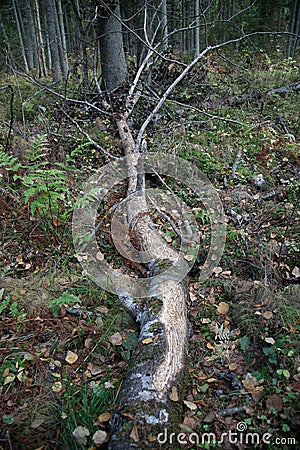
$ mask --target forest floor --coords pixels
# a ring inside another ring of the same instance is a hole
[[[236,94],[262,92],[299,80],[299,64],[293,60],[270,62],[262,59],[246,73],[247,79],[218,59],[208,62],[205,78],[200,80],[198,73],[194,73],[175,98],[177,105],[167,103],[147,134],[149,150],[174,154],[197,165],[213,184],[223,203],[227,224],[226,246],[221,260],[212,277],[202,285],[198,281],[200,266],[204,263],[210,242],[210,216],[187,185],[171,184],[178,196],[186,202],[195,215],[201,236],[201,249],[188,279],[188,312],[191,328],[185,386],[172,391],[171,400],[181,404],[182,420],[177,432],[185,433],[186,444],[176,433],[173,437],[143,436],[143,431],[135,427],[131,430],[132,441],[142,448],[162,448],[283,449],[298,448],[300,441],[300,311],[300,246],[299,242],[300,150],[299,93],[292,91],[235,102]],[[23,81],[18,84],[23,96],[22,113],[16,114],[9,158],[1,154],[0,179],[0,259],[1,263],[0,290],[0,450],[92,449],[101,443],[103,448],[109,436],[108,423],[130,359],[138,339],[139,331],[136,324],[114,295],[102,290],[85,276],[74,252],[71,234],[72,209],[83,181],[107,160],[88,142],[42,91],[34,96],[35,88]],[[74,107],[69,113],[95,140],[116,156],[121,155],[120,143],[110,121]],[[128,273],[136,269],[117,257],[109,232],[110,207],[121,199],[125,191],[123,184],[113,193],[101,210],[102,224],[98,233],[98,240],[109,261]],[[179,240],[168,223],[156,216],[156,224],[175,247]],[[8,114],[8,93],[1,91],[2,114]],[[206,433],[212,433],[223,444],[200,440]],[[1,128],[4,149],[7,121],[3,120]],[[2,84],[8,84],[9,75],[3,75]],[[239,430],[235,443],[229,437]],[[195,105],[194,111],[181,104]],[[144,109],[151,107],[145,99]],[[255,433],[259,440],[251,441]]]

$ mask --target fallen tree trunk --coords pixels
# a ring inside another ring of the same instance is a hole
[[[182,283],[172,279],[169,273],[166,277],[157,275],[164,271],[159,266],[164,262],[178,263],[179,257],[176,251],[168,247],[166,243],[154,228],[151,216],[147,211],[147,205],[144,175],[138,167],[139,154],[133,155],[134,144],[134,140],[124,118],[116,122],[126,155],[132,155],[128,160],[128,176],[129,182],[128,191],[127,214],[128,226],[135,234],[143,260],[151,271],[153,279],[149,284],[149,292],[146,298],[140,299],[133,299],[120,286],[118,294],[120,300],[123,304],[134,316],[140,327],[139,343],[131,362],[129,371],[117,400],[117,405],[111,421],[111,437],[108,449],[113,450],[122,450],[142,448],[164,430],[161,427],[170,427],[179,421],[179,412],[175,402],[170,401],[169,395],[173,385],[175,389],[183,379],[189,328],[186,310],[186,291]],[[143,441],[143,447],[138,444]]]
[[[285,94],[291,91],[300,91],[300,81],[297,81],[286,85],[263,92],[257,92],[241,94],[236,95],[221,99],[217,99],[213,101],[208,100],[203,103],[203,106],[208,109],[214,109],[219,107],[234,106],[246,103],[252,101],[257,100],[273,95],[280,95]]]

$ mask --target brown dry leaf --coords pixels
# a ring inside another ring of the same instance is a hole
[[[146,338],[143,340],[142,341],[143,344],[151,344],[149,343],[153,342],[153,338],[149,337],[150,338]]]
[[[92,437],[92,439],[96,446],[100,446],[105,442],[106,442],[108,436],[106,432],[102,430],[97,430]]]
[[[98,416],[98,422],[102,423],[107,422],[109,421],[111,416],[109,412],[106,412]]]
[[[252,381],[248,379],[248,380],[246,379],[241,381],[243,382],[242,383],[245,388],[249,391],[254,391],[255,387]]]
[[[150,443],[155,442],[157,441],[157,437],[150,435],[148,435],[147,439]]]
[[[221,273],[222,273],[223,270],[222,267],[218,266],[219,267],[216,267],[213,271],[214,274],[219,275]]]
[[[208,342],[206,346],[207,346],[207,348],[212,350],[213,348],[214,350],[214,346],[210,343]]]
[[[220,315],[224,315],[228,313],[229,309],[229,304],[228,304],[225,302],[220,302],[220,303],[217,308],[216,312]]]
[[[9,375],[10,370],[11,369],[7,368],[3,371],[2,377],[5,378]]]
[[[185,416],[184,419],[183,424],[190,428],[192,430],[196,428],[197,422],[193,417],[191,417]]]
[[[260,391],[253,391],[252,393],[251,391],[251,396],[254,402],[257,403],[261,400],[262,396],[262,392]]]
[[[234,371],[238,368],[238,364],[236,363],[232,363],[230,364],[229,365],[229,370]]]
[[[99,366],[93,365],[92,363],[88,363],[87,368],[93,376],[97,375],[103,372],[103,368]]]
[[[77,426],[72,433],[77,443],[82,445],[86,445],[87,441],[87,436],[91,435],[90,434],[89,430],[85,427],[81,426]]]
[[[170,400],[176,402],[180,401],[179,400],[178,392],[176,387],[174,386],[172,386],[172,389],[170,394],[169,395]]]
[[[118,332],[117,332],[112,335],[111,335],[109,339],[112,345],[116,345],[118,346],[122,345],[122,337],[120,333]]]
[[[21,263],[19,262],[23,262],[22,255],[23,254],[19,254],[16,259],[16,262]]]
[[[193,261],[194,257],[194,255],[188,255],[190,254],[186,255],[185,254],[184,259],[190,262],[191,261]]]
[[[65,361],[69,363],[67,364],[74,364],[78,359],[78,355],[75,353],[71,351],[68,351],[66,356]]]
[[[273,317],[273,313],[270,311],[266,311],[261,315],[267,320],[268,320],[272,318]]]
[[[283,403],[281,398],[278,394],[274,394],[267,397],[266,405],[269,410],[272,408],[276,409],[277,411],[281,411],[283,408]]]
[[[138,430],[136,425],[134,425],[130,434],[130,438],[135,442],[138,442],[139,441],[139,437]]]

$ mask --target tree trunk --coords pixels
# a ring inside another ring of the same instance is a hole
[[[31,1],[26,2],[26,8],[27,30],[27,58],[29,70],[33,69],[34,68],[38,68],[37,45],[36,40],[36,36],[34,22],[34,15]]]
[[[50,46],[52,65],[52,73],[54,82],[59,83],[62,81],[62,75],[61,71],[59,50],[58,43],[57,29],[56,24],[57,18],[56,16],[57,14],[54,2],[51,0],[44,0],[44,4],[46,9],[47,20],[48,28],[47,26],[49,36]]]
[[[37,46],[38,57],[39,65],[39,70],[40,76],[47,76],[47,71],[45,54],[44,47],[42,32],[40,17],[39,5],[38,0],[34,0],[34,4],[33,2],[34,8],[34,14],[36,30]],[[48,12],[47,2],[45,5],[46,7],[46,12]]]
[[[195,0],[195,14],[196,26],[194,35],[195,39],[195,44],[194,57],[196,58],[199,56],[200,52],[200,0]]]
[[[64,19],[62,7],[61,0],[57,0],[57,15],[58,21],[57,26],[59,30],[60,39],[61,45],[61,56],[62,70],[64,78],[66,78],[68,74],[68,55],[66,38],[64,22]]]
[[[299,35],[300,25],[300,0],[292,0],[290,6],[290,17],[289,32],[295,34],[295,35]],[[288,57],[292,57],[294,56],[299,44],[299,38],[295,36],[290,36],[289,38],[287,51]]]
[[[102,80],[102,88],[111,90],[121,85],[125,80],[127,76],[127,70],[124,50],[123,46],[122,31],[121,23],[118,19],[120,16],[119,2],[107,2],[112,7],[117,3],[117,4],[112,11],[107,8],[101,12],[101,17],[99,21],[99,32],[100,36],[99,39],[101,60]]]
[[[165,51],[168,47],[168,19],[167,6],[167,2],[166,0],[162,0],[161,13],[161,24],[162,32],[163,48]]]
[[[13,0],[13,7],[14,13],[17,29],[19,40],[21,50],[24,66],[25,72],[28,72],[29,70],[27,60],[24,43],[22,34],[21,29],[21,27],[19,15],[19,9],[16,3],[16,0]]]

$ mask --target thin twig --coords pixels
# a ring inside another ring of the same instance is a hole
[[[102,153],[108,157],[112,159],[117,159],[117,157],[108,152],[101,146],[92,139],[86,131],[82,129],[78,123],[61,107],[59,105],[59,108],[64,115],[73,123],[80,133],[86,137],[90,143],[94,145],[96,149],[98,149]]]

